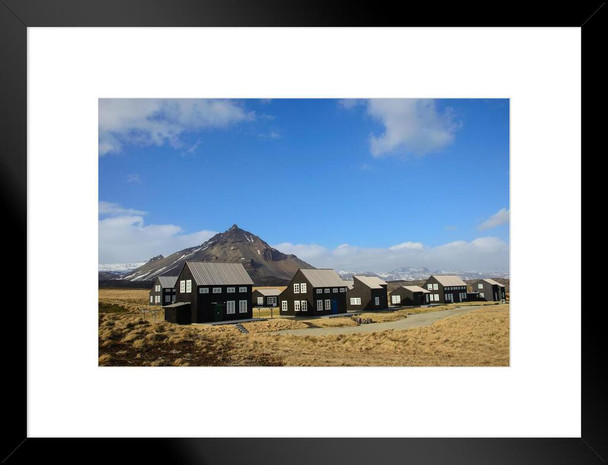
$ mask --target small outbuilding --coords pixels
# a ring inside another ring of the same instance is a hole
[[[191,324],[191,304],[188,302],[180,302],[164,306],[165,317],[165,321],[178,324]]]
[[[371,310],[386,309],[388,305],[387,283],[378,277],[360,276],[353,276],[352,285],[348,285],[347,298],[347,310]]]
[[[498,282],[492,279],[481,279],[472,284],[472,291],[478,293],[478,299],[484,301],[501,301],[506,299],[506,289],[505,285]]]
[[[278,298],[281,293],[281,290],[276,288],[264,288],[262,289],[256,289],[252,294],[253,301],[253,305],[257,307],[278,307]]]
[[[459,276],[451,275],[433,275],[428,278],[423,287],[429,291],[428,298],[429,298],[428,303],[448,303],[463,302],[467,301],[467,285]]]
[[[176,289],[175,288],[177,276],[164,276],[162,275],[155,278],[153,288],[149,294],[149,305],[167,305],[175,302]]]
[[[411,286],[401,286],[390,293],[391,305],[396,306],[419,306],[427,304],[429,301],[429,297],[430,291],[419,286],[409,285]]]

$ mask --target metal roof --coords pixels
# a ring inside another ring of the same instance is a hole
[[[223,263],[201,262],[186,262],[184,266],[188,266],[197,285],[253,285],[254,283],[242,264],[238,263]]]
[[[279,289],[274,288],[270,289],[257,289],[255,290],[264,296],[279,296],[282,291]]]
[[[442,286],[466,286],[466,284],[459,276],[451,275],[432,275]]]
[[[480,280],[483,281],[484,281],[491,285],[497,285],[503,287],[505,287],[505,285],[498,282],[492,279],[488,278],[484,279]]]
[[[404,288],[412,292],[417,292],[430,293],[430,291],[419,286],[412,285],[410,286],[401,286]]]
[[[175,288],[178,276],[158,276],[159,282],[161,286],[161,288]]]
[[[355,278],[370,288],[375,289],[382,289],[382,286],[386,286],[387,284],[386,282],[381,279],[377,277],[363,276],[357,276],[359,275],[353,277]]]
[[[352,290],[354,287],[354,281],[352,280],[344,280],[348,288],[348,289]]]
[[[347,286],[347,284],[338,274],[334,269],[299,269],[308,280],[313,288],[338,286],[343,287]]]

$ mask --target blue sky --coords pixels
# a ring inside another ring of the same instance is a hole
[[[102,99],[99,108],[100,263],[139,261],[197,244],[235,223],[285,252],[294,253],[314,265],[386,272],[392,266],[426,266],[431,268],[491,271],[508,269],[509,211],[509,100],[481,99],[422,100],[404,99],[356,100],[319,99],[227,100],[180,100]]]

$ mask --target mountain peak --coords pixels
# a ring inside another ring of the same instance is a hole
[[[309,264],[301,260],[294,255],[286,255],[273,248],[259,237],[238,227],[235,223],[224,232],[218,233],[199,246],[192,247],[176,252],[165,258],[155,257],[160,259],[150,261],[127,276],[128,280],[150,280],[161,273],[178,273],[185,261],[201,261],[221,263],[241,263],[257,285],[276,285],[287,283],[299,268],[313,268]]]

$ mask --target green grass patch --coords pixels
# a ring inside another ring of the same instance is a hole
[[[120,305],[115,304],[111,303],[99,302],[99,312],[102,313],[128,313],[128,309]]]

